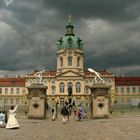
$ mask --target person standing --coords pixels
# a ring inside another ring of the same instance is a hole
[[[56,111],[55,107],[52,107],[51,111],[52,113],[52,121],[55,121],[56,115]]]
[[[9,110],[9,114],[8,121],[6,125],[6,128],[9,129],[15,128],[19,128],[20,126],[16,118],[16,112],[18,105],[14,106],[16,107],[12,106],[11,107]]]
[[[0,114],[0,127],[5,127],[6,123],[5,124],[6,120],[6,116],[2,111]]]
[[[66,105],[62,108],[61,113],[63,115],[62,122],[63,120],[63,124],[67,123],[69,113],[68,110],[67,106]]]
[[[81,105],[78,105],[77,111],[76,115],[77,113],[77,119],[80,121],[82,118],[83,113],[83,109]]]

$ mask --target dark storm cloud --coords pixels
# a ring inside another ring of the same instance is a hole
[[[56,70],[56,43],[59,38],[65,34],[65,27],[68,21],[67,20],[68,15],[71,14],[73,18],[72,17],[72,22],[75,27],[75,31],[76,35],[80,37],[84,41],[85,63],[85,68],[91,67],[97,69],[107,69],[115,73],[121,72],[124,73],[139,74],[140,68],[140,62],[137,60],[140,60],[140,48],[139,50],[140,42],[139,40],[140,36],[140,18],[139,14],[140,10],[140,4],[139,0],[73,0],[69,1],[63,0],[59,1],[49,0],[14,0],[8,5],[2,0],[0,4],[0,70],[8,72],[15,71],[19,72],[28,71],[34,69],[49,69]]]
[[[2,43],[1,44],[0,46],[1,52],[5,52],[0,56],[2,58],[7,58],[6,60],[0,59],[1,67],[1,69],[5,70],[8,69],[12,70],[33,69],[37,67],[49,67],[48,64],[54,67],[55,63],[51,64],[50,63],[52,60],[51,54],[55,52],[54,49],[55,46],[52,47],[53,37],[50,35],[54,32],[49,30],[46,23],[45,25],[45,19],[44,22],[39,19],[41,19],[42,10],[44,9],[39,9],[37,3],[39,2],[34,3],[34,6],[32,2],[25,1],[19,2],[21,1],[16,0],[7,7],[3,13],[7,15],[7,17],[5,16],[0,17],[2,25],[5,27],[1,30],[1,34],[3,34],[4,35],[6,39],[0,39]],[[14,29],[14,34],[12,34],[12,33]],[[45,18],[43,17],[42,17],[43,20]],[[45,60],[48,59],[48,61]],[[41,25],[43,24],[44,26]]]
[[[137,18],[138,15],[139,17],[139,12],[140,4],[139,0],[87,0],[72,0],[68,1],[64,0],[59,1],[51,0],[46,0],[48,1],[44,1],[47,7],[49,7],[56,8],[62,15],[71,14],[75,16],[77,18],[100,18],[109,20],[120,21],[133,20],[131,19]]]

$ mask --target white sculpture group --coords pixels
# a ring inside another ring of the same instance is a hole
[[[105,83],[105,81],[100,77],[99,73],[94,70],[90,68],[88,68],[89,71],[95,74],[95,78],[93,79],[95,79],[95,83]]]
[[[39,84],[43,83],[42,77],[42,73],[46,70],[42,70],[33,75],[36,76],[37,80],[37,83],[41,83]]]
[[[95,74],[95,79],[94,77],[95,83],[105,83],[105,81],[100,77],[99,73],[92,69],[93,68],[88,68],[89,71]],[[39,71],[35,74],[33,75],[37,77],[37,82],[39,83],[43,83],[42,77],[42,73],[46,70],[43,70]]]

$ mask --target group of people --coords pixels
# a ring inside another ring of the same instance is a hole
[[[69,123],[68,122],[70,117],[72,113],[72,109],[74,113],[74,116],[75,120],[79,120],[78,121],[82,120],[84,113],[85,113],[81,105],[75,106],[77,105],[72,105],[67,102],[65,102],[65,104],[61,109],[62,120],[63,124]],[[52,113],[52,121],[55,121],[56,117],[56,113],[57,115],[56,111],[56,107],[54,106],[49,107],[52,109],[50,109]]]
[[[19,128],[20,126],[16,118],[16,112],[18,105],[14,106],[16,107],[12,106],[11,107],[9,110],[8,115],[8,121],[6,121],[6,117],[7,117],[5,113],[1,112],[0,115],[0,127],[4,127],[8,129]]]
[[[2,112],[0,112],[0,127],[4,127],[8,129],[19,128],[20,126],[16,118],[16,112],[18,105],[14,106],[16,107],[12,106],[11,107],[9,110],[8,117],[8,121],[6,120],[7,118],[6,114]],[[84,112],[82,107],[81,105],[77,106],[73,105],[75,106],[73,106],[72,105],[66,102],[64,106],[61,110],[62,120],[63,124],[67,123],[69,120],[69,116],[70,116],[72,111],[72,107],[73,107],[74,114],[74,117],[75,119],[80,121],[82,118]],[[52,116],[52,121],[55,121],[56,117],[56,109],[53,105],[51,108]]]
[[[69,118],[69,117],[71,114],[72,108],[71,104],[65,103],[65,106],[62,108],[61,113],[63,115],[62,120],[64,124],[68,122]],[[84,111],[81,105],[77,105],[79,106],[73,106],[74,116],[75,120],[76,120],[80,121],[83,117],[84,113]]]

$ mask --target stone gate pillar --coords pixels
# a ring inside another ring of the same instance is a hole
[[[91,105],[91,117],[95,119],[96,118],[108,118],[109,114],[109,93],[111,86],[109,86],[103,83],[96,83],[98,84],[94,84],[91,88],[90,86],[91,92],[91,96],[92,100]]]
[[[28,92],[29,109],[28,114],[28,118],[35,119],[45,119],[46,117],[46,111],[45,107],[46,103],[46,93],[47,87],[46,87],[42,84],[39,83],[35,84],[30,85],[32,86],[27,87],[28,89],[29,94]]]

